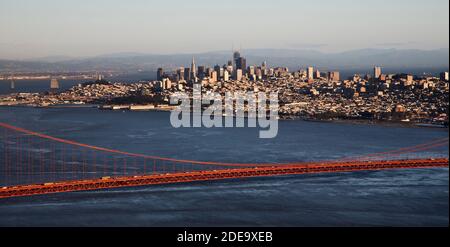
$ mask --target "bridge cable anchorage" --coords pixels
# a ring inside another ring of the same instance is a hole
[[[405,155],[429,150],[440,147],[448,146],[449,138],[443,138],[415,146],[402,148],[396,150],[333,160],[323,161],[268,164],[255,164],[211,162],[184,160],[139,154],[99,147],[59,138],[14,126],[0,122],[0,126],[4,131],[0,139],[3,149],[0,153],[0,161],[5,161],[0,173],[0,196],[45,194],[56,192],[63,192],[106,188],[160,184],[237,178],[330,172],[342,172],[366,170],[382,170],[386,169],[448,167],[448,156],[444,157],[405,159]],[[68,185],[64,189],[59,185]],[[121,181],[115,184],[110,181]],[[194,178],[189,175],[198,174]]]

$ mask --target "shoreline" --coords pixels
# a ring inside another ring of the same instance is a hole
[[[332,119],[328,120],[309,118],[304,118],[296,116],[280,116],[278,120],[281,121],[296,121],[311,122],[320,123],[341,124],[364,125],[384,126],[391,127],[414,128],[425,128],[438,129],[449,130],[448,126],[429,123],[415,122],[390,121],[386,120],[353,119]],[[40,106],[18,105],[0,105],[0,108],[12,108],[16,107],[21,108],[57,109],[76,109],[89,108],[96,109],[102,111],[123,112],[121,111],[138,112],[171,112],[172,109],[167,107],[157,107],[150,109],[138,110],[134,110],[130,109],[130,106],[122,106],[125,108],[115,109],[110,109],[106,108],[102,109],[102,106],[98,104],[68,104],[66,105]],[[223,118],[227,116],[222,115]],[[249,117],[245,117],[246,119]],[[233,116],[235,118],[237,117]]]
[[[392,127],[413,128],[420,128],[441,129],[445,130],[444,129],[448,130],[449,128],[444,125],[429,124],[417,122],[409,122],[393,121],[371,120],[356,120],[358,119],[352,120],[344,120],[336,119],[338,120],[324,121],[313,121],[316,122],[328,123],[339,124],[351,124],[356,125],[381,126]],[[302,120],[305,121],[309,121],[307,120]]]

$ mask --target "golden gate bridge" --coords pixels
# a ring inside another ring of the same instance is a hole
[[[130,187],[203,181],[289,175],[367,171],[448,167],[448,155],[436,154],[427,156],[423,153],[438,148],[448,147],[450,138],[443,138],[418,145],[395,150],[333,160],[306,162],[258,164],[211,162],[175,159],[128,152],[100,147],[63,139],[0,122],[0,164],[4,164],[0,167],[0,198],[5,198],[38,195],[57,193]]]

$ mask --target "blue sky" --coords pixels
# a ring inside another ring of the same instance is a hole
[[[449,0],[307,0],[190,0],[84,0],[0,0],[0,58],[28,58],[60,55],[73,56],[90,56],[120,52],[162,53],[184,53],[231,49],[232,44],[246,48],[270,48],[315,49],[327,52],[335,52],[365,48],[435,49],[448,47],[449,39]]]

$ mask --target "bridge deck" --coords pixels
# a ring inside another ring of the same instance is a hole
[[[0,188],[0,198],[6,198],[68,192],[83,191],[128,187],[145,186],[149,185],[168,184],[183,183],[199,181],[206,181],[258,177],[307,174],[324,173],[332,173],[362,171],[398,169],[432,168],[437,167],[449,167],[449,159],[423,159],[421,160],[368,161],[362,161],[342,163],[335,163],[288,166],[258,167],[233,169],[210,171],[203,171],[179,173],[151,175],[133,176],[110,178],[111,177],[87,180],[66,181],[53,183],[7,187]]]

